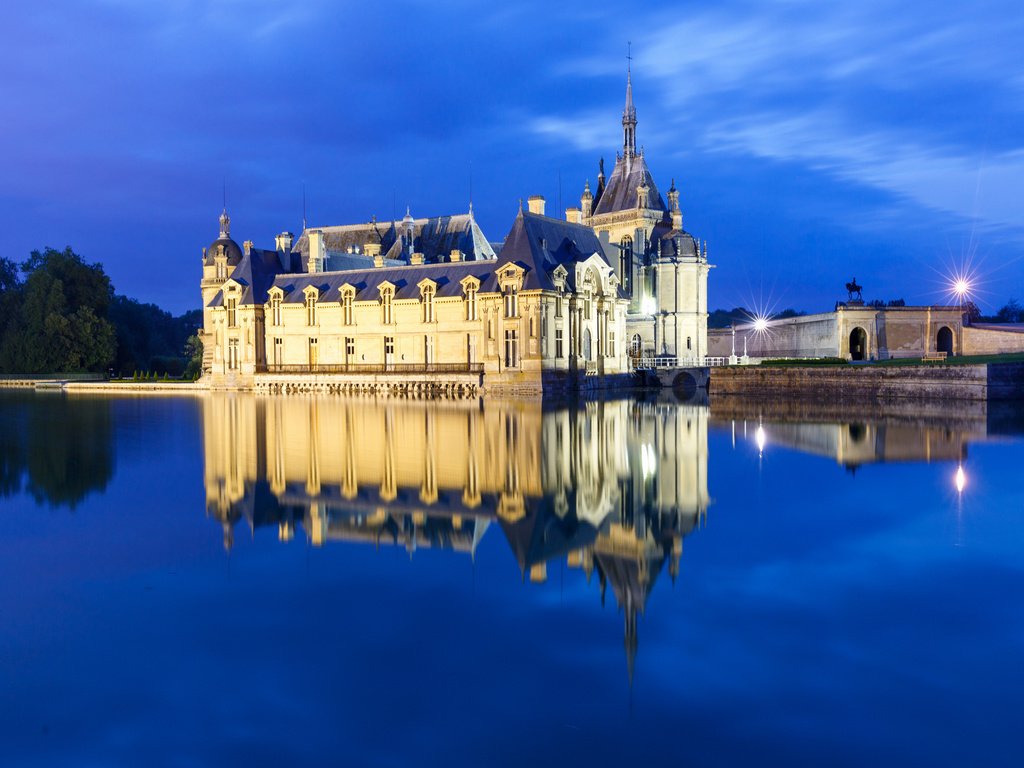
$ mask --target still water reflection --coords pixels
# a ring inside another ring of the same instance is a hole
[[[614,401],[555,407],[533,403],[456,404],[221,395],[195,399],[109,398],[0,393],[0,609],[8,630],[0,636],[0,764],[180,765],[185,764],[626,764],[656,759],[704,765],[1016,764],[1022,753],[1016,700],[1024,675],[1016,661],[1024,633],[1022,411],[934,407],[846,410],[795,403]]]

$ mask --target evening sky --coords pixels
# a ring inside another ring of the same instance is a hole
[[[3,4],[0,21],[7,42],[0,50],[0,227],[0,255],[20,261],[34,248],[72,246],[89,261],[102,261],[118,291],[178,311],[199,306],[200,251],[214,239],[225,187],[234,238],[271,248],[276,231],[301,231],[304,189],[310,226],[402,217],[459,213],[472,205],[488,238],[502,240],[522,198],[543,193],[551,214],[578,202],[586,178],[595,184],[599,157],[611,167],[621,140],[627,41],[631,41],[638,136],[662,193],[675,177],[687,229],[707,241],[711,261],[710,304],[830,309],[851,276],[865,287],[865,298],[944,302],[948,273],[968,267],[977,273],[977,300],[987,312],[1024,293],[1024,55],[1024,15],[1014,1],[961,4],[925,2],[627,3],[343,3],[264,0],[83,0]]]

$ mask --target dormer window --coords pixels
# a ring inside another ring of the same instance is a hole
[[[478,301],[479,281],[474,277],[468,276],[461,281],[463,288],[466,310],[465,320],[469,321],[476,321],[479,316]]]
[[[380,291],[382,314],[382,324],[392,324],[393,320],[393,310],[394,288],[389,285],[381,287]]]
[[[342,288],[342,313],[344,325],[354,325],[354,290],[350,287]]]
[[[227,317],[227,325],[232,328],[237,327],[237,305],[238,301],[236,297],[228,297],[225,301],[225,305]]]
[[[307,325],[311,327],[317,325],[317,296],[315,291],[312,290],[306,293],[305,302]]]
[[[281,311],[281,295],[276,293],[271,296],[270,304],[271,302],[271,323],[275,326],[279,326],[282,324]]]
[[[424,324],[434,322],[434,300],[436,291],[436,287],[430,282],[425,282],[420,285],[422,306],[422,316]]]

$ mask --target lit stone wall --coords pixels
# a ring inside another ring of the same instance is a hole
[[[963,342],[964,354],[973,355],[1003,354],[1024,352],[1024,326],[1002,329],[991,327],[974,327],[968,326],[963,328]]]

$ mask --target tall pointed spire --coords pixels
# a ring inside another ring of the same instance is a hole
[[[630,42],[627,57],[627,79],[626,100],[622,118],[623,132],[623,155],[627,158],[633,157],[636,153],[636,110],[633,103],[631,77],[631,44]]]

